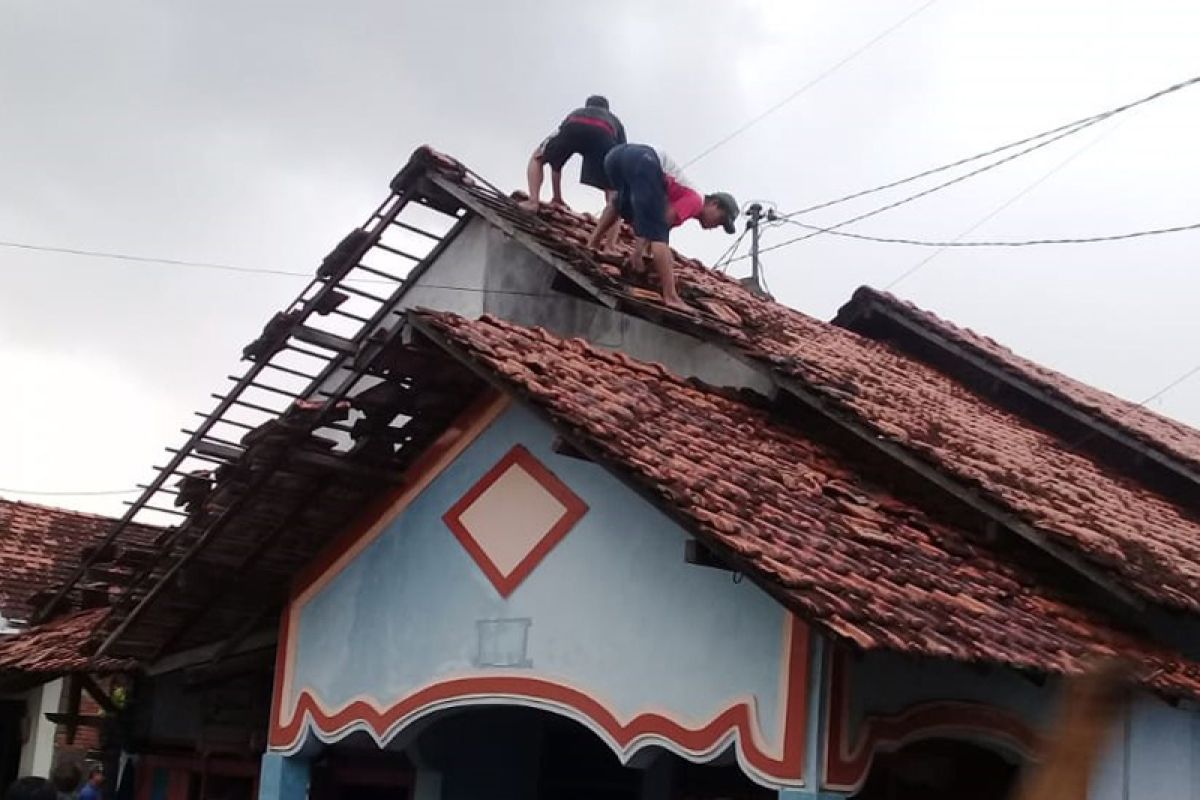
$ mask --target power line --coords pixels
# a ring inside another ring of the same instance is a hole
[[[279,276],[312,278],[313,274],[296,271],[232,265],[228,264],[133,255],[121,253],[40,245],[0,240],[0,247],[64,254],[150,264],[154,263],[192,268],[218,270],[246,274],[263,274]],[[472,287],[427,283],[413,285],[418,288],[475,293],[486,293],[538,297],[548,297],[553,295],[541,292],[496,289],[481,287]],[[402,284],[405,279],[398,276],[395,280],[382,279],[352,278],[347,282]]]
[[[1122,125],[1122,121],[1118,121],[1061,161],[1033,182],[1029,184],[955,237],[956,242],[981,227],[1017,202],[1110,135]],[[947,251],[941,247],[898,275],[883,287],[888,290],[921,270],[940,255]]]
[[[746,227],[730,246],[726,249],[713,265],[713,269],[723,272],[723,268],[736,253],[741,243],[749,232],[749,227]]]
[[[95,496],[128,494],[140,492],[140,489],[93,490],[85,491],[49,491],[0,488],[0,494],[9,494],[31,496]]]
[[[1146,398],[1136,405],[1140,407],[1160,398],[1167,393],[1185,382],[1194,376],[1200,373],[1200,363],[1169,383],[1161,389]]]
[[[894,237],[882,237],[814,226],[789,220],[789,223],[818,233],[827,233],[843,237],[872,242],[924,247],[946,248],[959,247],[1016,247],[1098,243],[1116,241],[1195,230],[1200,229],[1200,222],[1168,227],[1099,236],[1072,238],[1051,238],[1023,240],[971,241],[952,240],[946,241],[933,241]],[[789,242],[785,242],[762,250],[776,249]]]
[[[851,238],[862,238],[873,241],[938,247],[949,246],[1023,246],[1039,244],[1070,244],[1128,238],[1189,230],[1195,227],[1191,225],[1125,234],[1114,237],[1097,237],[1075,240],[1040,240],[1023,243],[1009,243],[993,242],[979,244],[924,242],[917,240],[893,240],[837,231],[839,229],[914,201],[988,171],[1085,129],[1121,113],[1200,82],[1200,76],[1196,76],[1116,108],[1021,141],[1021,143],[1037,142],[1002,158],[937,185],[829,226],[810,226],[796,221],[794,217],[812,210],[832,205],[841,199],[787,214],[780,218],[809,229],[810,232],[761,249],[763,253],[789,246],[823,234],[834,233]],[[902,184],[981,157],[977,156],[922,173],[916,176],[842,198],[848,199]],[[1016,144],[994,149],[989,155],[1010,148]],[[733,260],[744,260],[745,255]],[[1044,139],[1050,132],[1054,135]]]
[[[710,146],[683,164],[684,168],[691,166],[726,144],[803,94],[844,66],[934,4],[938,0],[929,0],[925,4],[919,7],[805,84],[778,102]]]
[[[1082,129],[1096,123],[1199,83],[1200,76],[1195,76],[1110,110],[1079,119],[1019,140],[1014,141],[968,157],[920,172],[910,176],[846,195],[791,212],[784,216],[791,217],[798,216],[902,185],[1018,147],[1028,144],[1053,135],[1069,131],[1074,134],[1076,128]]]
[[[781,218],[800,227],[811,228],[810,232],[761,249],[761,252],[767,252],[789,246],[823,234],[836,232],[841,228],[907,204],[986,172],[1096,124],[1101,120],[1097,119],[1076,126],[988,164],[924,190],[826,227],[809,226],[794,219],[800,212],[793,212]],[[851,234],[842,232],[846,237]]]
[[[194,261],[140,256],[121,253],[31,244],[11,241],[0,241],[0,247],[107,259],[141,263],[152,263],[244,273],[256,273],[291,276],[311,277],[311,274],[268,268],[258,268],[239,266],[213,262]]]

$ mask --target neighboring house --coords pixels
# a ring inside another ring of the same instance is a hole
[[[50,629],[17,638],[13,635],[24,631],[43,594],[69,579],[80,558],[90,556],[116,520],[92,514],[0,498],[0,639],[0,651],[6,667],[0,669],[0,787],[19,775],[48,775],[53,763],[62,758],[81,760],[99,755],[100,729],[94,725],[78,728],[53,723],[46,715],[66,712],[78,685],[64,676],[87,665],[88,655],[83,649],[101,610],[81,613],[56,622]],[[92,720],[99,718],[102,710],[90,694],[80,693],[78,713]],[[134,527],[130,532],[131,541],[151,535],[149,529]]]
[[[1200,432],[1052,372],[884,293],[861,289],[832,324],[814,320],[682,257],[675,264],[690,314],[664,308],[655,291],[584,249],[589,219],[556,210],[534,218],[453,159],[422,148],[392,181],[390,198],[324,260],[311,284],[244,349],[250,365],[163,468],[135,509],[182,506],[187,517],[159,537],[153,558],[122,579],[90,561],[38,608],[44,637],[87,616],[86,644],[63,633],[66,657],[85,649],[92,667],[135,661],[140,671],[116,737],[125,751],[139,754],[137,793],[142,800],[533,797],[684,798],[1001,798],[1036,755],[1062,680],[1096,659],[1121,655],[1132,664],[1137,694],[1092,782],[1095,800],[1167,800],[1200,793]],[[0,670],[23,673],[12,646],[0,649]],[[129,528],[116,526],[109,544],[124,546]],[[102,585],[108,610],[90,610]]]

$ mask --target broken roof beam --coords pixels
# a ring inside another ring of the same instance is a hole
[[[328,482],[310,483],[311,491],[304,494],[304,499],[272,525],[237,565],[218,574],[207,601],[196,608],[158,648],[152,660],[157,661],[181,641],[203,618],[222,589],[244,578],[259,560],[289,532],[293,530],[306,511],[311,508],[330,486]]]
[[[233,444],[207,438],[199,441],[194,447],[197,454],[224,461],[236,461],[245,453],[244,449]]]
[[[290,332],[293,337],[302,342],[347,356],[355,354],[358,350],[358,344],[351,340],[307,325],[298,325]]]

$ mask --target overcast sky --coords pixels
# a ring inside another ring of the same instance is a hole
[[[0,10],[0,240],[307,271],[384,197],[388,181],[414,147],[426,142],[453,154],[504,187],[518,188],[529,152],[565,113],[591,93],[606,93],[635,141],[649,141],[685,162],[855,51],[927,0],[823,0],[559,3],[374,0],[259,2],[208,0],[6,0]],[[698,184],[790,210],[874,185],[1102,110],[1200,73],[1200,5],[1191,0],[940,0],[782,108],[687,170]],[[0,248],[0,488],[52,491],[119,490],[151,477],[151,466],[238,366],[240,350],[303,284],[303,279],[107,261]],[[1198,232],[1114,244],[943,252],[892,291],[1048,365],[1138,401],[1200,362]],[[1194,142],[1200,126],[1199,86],[1105,123],[992,173],[856,226],[863,233],[943,240],[958,235],[1057,167],[1057,172],[967,238],[1013,239],[1104,234],[1200,221],[1200,188]],[[863,283],[883,287],[930,251],[822,237],[765,255],[768,282],[779,300],[826,319]],[[1150,405],[1156,410],[1200,426],[1199,375]],[[675,236],[673,245],[711,262],[730,243],[723,233],[695,230]],[[118,496],[23,497],[101,512],[120,512]],[[835,222],[893,197],[877,196],[813,215],[816,224]],[[596,211],[597,195],[571,187],[569,200]],[[765,244],[792,236],[795,228],[766,231]]]

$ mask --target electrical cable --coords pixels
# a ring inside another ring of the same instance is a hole
[[[1118,121],[1061,161],[1034,181],[1027,185],[955,237],[955,241],[959,241],[985,224],[1013,205],[1110,135],[1122,125],[1123,121]],[[883,287],[885,292],[923,269],[936,258],[946,252],[946,248],[939,248],[899,274]]]
[[[38,245],[8,241],[0,241],[0,247],[15,248],[33,251],[109,259],[148,264],[154,263],[200,269],[208,269],[247,274],[263,274],[280,276],[313,278],[313,274],[296,271],[242,266],[219,263],[141,256],[111,252]],[[520,296],[549,297],[549,293],[425,283],[413,285],[418,288],[475,293],[489,293]],[[405,279],[398,277],[394,280],[383,279],[351,278],[346,282],[359,283],[386,283],[394,285],[402,284]]]
[[[945,248],[958,247],[1015,247],[1101,243],[1196,230],[1200,228],[1200,222],[1124,233],[1074,238],[1050,238],[1023,240],[969,241],[954,240],[942,241],[933,241],[896,237],[884,237],[820,227],[789,220],[789,224],[795,225],[817,233],[828,233],[833,235],[865,241],[923,247]],[[759,252],[765,252],[783,245],[787,242],[768,248],[762,248]]]
[[[9,494],[31,496],[90,496],[113,495],[129,494],[140,492],[140,489],[101,490],[83,491],[50,491],[17,489],[0,487],[0,494]]]
[[[791,102],[852,61],[877,43],[932,6],[937,0],[928,1],[873,38],[863,45],[778,102],[716,142],[682,165],[686,169],[742,134],[784,106]]]
[[[910,176],[809,206],[789,213],[787,217],[798,216],[902,185],[1018,147],[1076,128],[1082,128],[1161,98],[1165,96],[1200,83],[1200,76],[1195,76],[1110,110],[1079,119],[1022,139],[1014,141],[968,157],[920,172]]]
[[[804,227],[817,228],[807,233],[760,249],[760,253],[783,248],[823,234],[834,232],[841,228],[907,204],[1000,166],[1022,156],[1047,146],[1061,139],[1085,129],[1103,120],[1097,119],[1070,129],[1011,154],[1001,159],[929,188],[845,220],[828,227],[808,226],[793,219],[800,212],[794,212],[779,219]]]
[[[741,243],[749,232],[749,227],[746,227],[730,246],[726,249],[713,265],[713,269],[719,271],[724,271],[724,267],[728,264],[730,259],[735,255]]]

